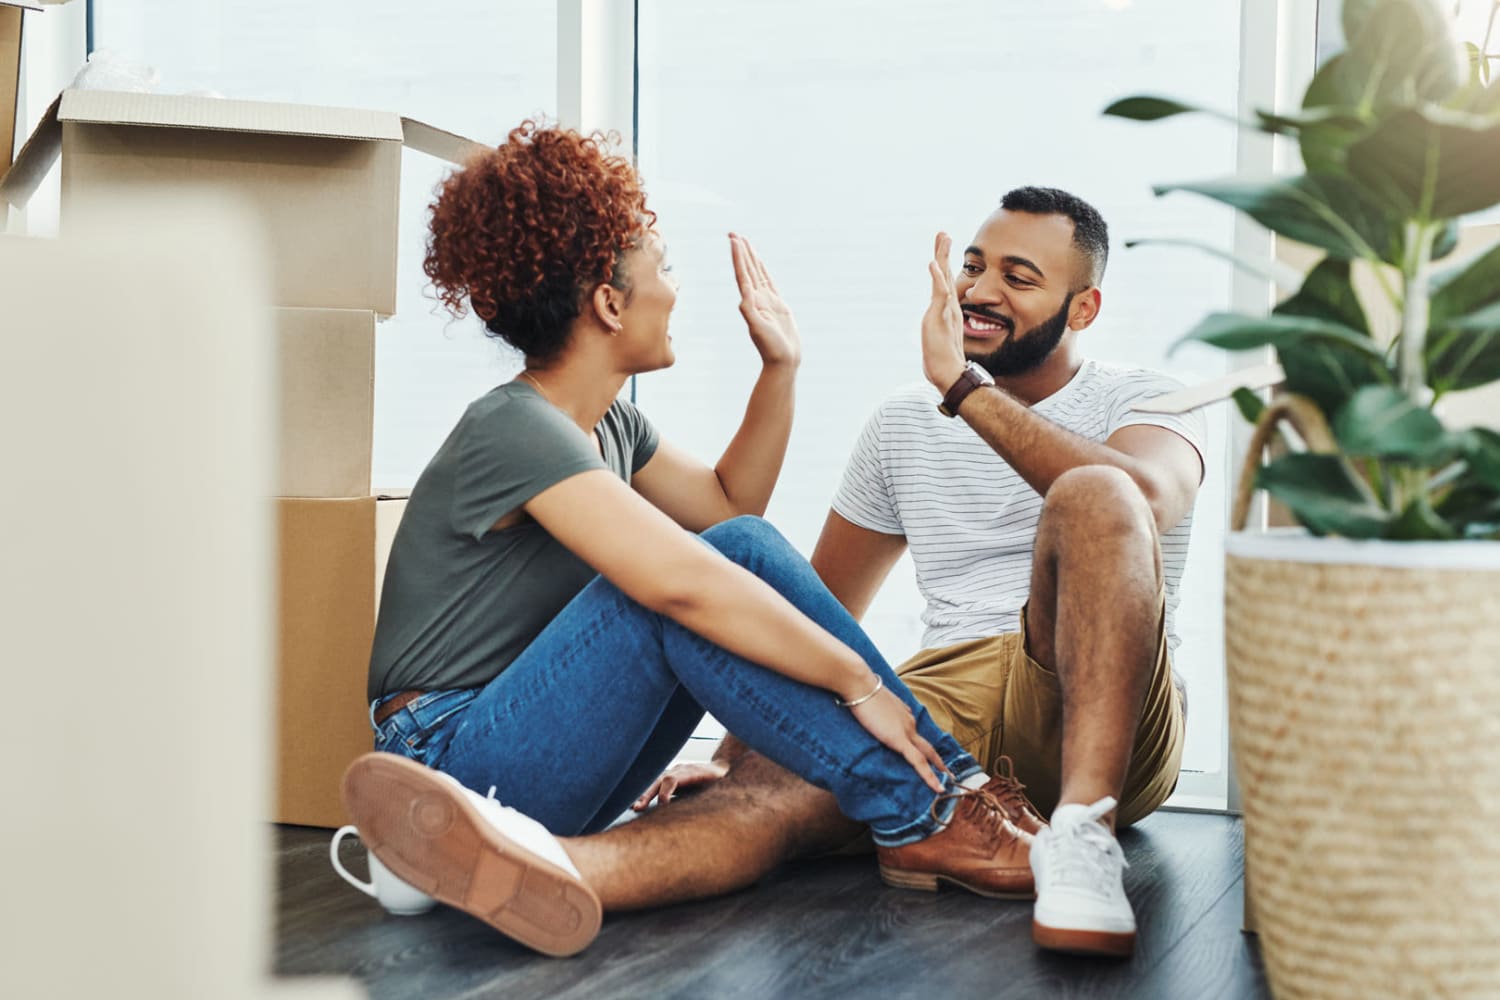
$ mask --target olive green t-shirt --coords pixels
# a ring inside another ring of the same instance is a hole
[[[615,401],[596,428],[603,456],[587,435],[525,382],[504,383],[470,405],[415,485],[391,548],[378,616],[368,682],[370,700],[403,690],[435,690],[483,686],[504,670],[595,575],[591,568],[530,519],[500,531],[491,531],[493,524],[553,485],[581,472],[607,468],[627,482],[654,454],[660,439],[651,423],[629,401]]]

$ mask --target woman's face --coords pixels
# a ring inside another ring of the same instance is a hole
[[[620,314],[622,328],[618,334],[624,367],[630,372],[643,372],[669,367],[675,360],[668,331],[669,316],[675,304],[677,287],[665,259],[665,245],[657,234],[651,232],[640,245],[622,254],[621,265],[631,291],[629,301]]]

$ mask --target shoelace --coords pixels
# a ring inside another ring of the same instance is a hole
[[[1086,888],[1095,894],[1108,895],[1117,887],[1116,869],[1129,867],[1117,839],[1098,821],[1116,805],[1115,799],[1107,797],[1088,807],[1076,822],[1059,827],[1053,823],[1049,855],[1051,879],[1056,883]]]
[[[936,797],[930,808],[930,813],[939,825],[939,830],[945,829],[952,823],[952,818],[945,822],[940,817],[940,805],[946,801],[958,800],[952,817],[957,817],[959,809],[964,809],[974,816],[977,824],[992,844],[1014,839],[1017,831],[1009,822],[1007,809],[992,795],[984,790],[971,789],[958,785]]]
[[[1000,803],[1014,816],[1032,815],[1038,822],[1046,823],[1024,792],[1025,785],[1016,778],[1012,759],[1007,755],[1003,755],[998,758],[998,768],[991,778],[999,787],[992,792]]]

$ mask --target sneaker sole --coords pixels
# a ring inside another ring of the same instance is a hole
[[[1034,891],[1000,891],[979,887],[950,876],[926,872],[916,872],[879,866],[880,877],[886,885],[897,888],[938,893],[941,882],[987,898],[1017,900],[1032,900],[1036,897]]]
[[[344,801],[364,843],[398,877],[441,902],[469,913],[521,944],[555,958],[576,954],[595,939],[602,923],[602,907],[595,893],[581,880],[499,834],[458,789],[423,766],[394,754],[372,753],[358,758],[345,772],[342,787]]]
[[[1049,927],[1033,920],[1033,939],[1038,946],[1050,950],[1075,954],[1125,958],[1132,956],[1136,936],[1134,932],[1121,933]]]

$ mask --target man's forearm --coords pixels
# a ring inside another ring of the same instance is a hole
[[[958,415],[1038,493],[1045,496],[1058,477],[1071,469],[1086,465],[1108,465],[1127,472],[1150,500],[1157,489],[1149,469],[1138,459],[1105,444],[1082,437],[1046,419],[999,388],[991,386],[974,390],[960,405]]]
[[[763,515],[781,471],[787,448],[794,415],[796,364],[772,364],[764,366],[751,393],[742,422],[714,470],[730,503],[739,513]]]

